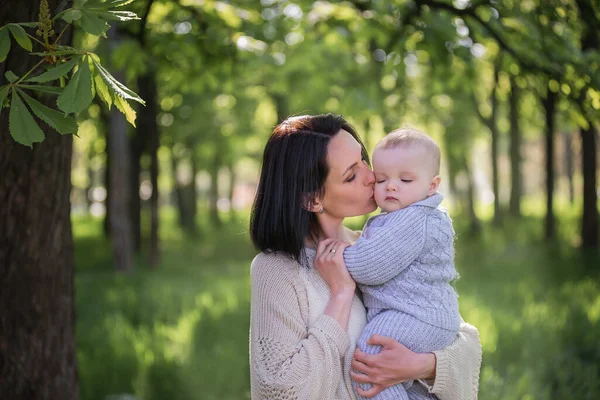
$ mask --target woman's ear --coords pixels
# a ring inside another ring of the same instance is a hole
[[[430,182],[429,190],[428,195],[430,196],[436,193],[439,187],[441,180],[441,179],[440,175],[435,175]]]
[[[303,202],[303,208],[310,212],[319,213],[323,213],[323,207],[321,202],[319,198],[315,196],[305,196],[305,198]]]

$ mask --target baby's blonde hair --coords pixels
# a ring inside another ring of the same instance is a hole
[[[423,148],[432,157],[431,164],[433,168],[434,175],[438,175],[440,168],[440,160],[441,156],[439,147],[435,141],[429,136],[420,130],[412,128],[401,128],[393,131],[388,134],[376,145],[375,150],[379,149],[408,148],[413,146]]]

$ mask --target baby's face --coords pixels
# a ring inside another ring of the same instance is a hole
[[[373,155],[373,167],[376,181],[374,195],[376,203],[383,211],[390,212],[404,208],[416,202],[423,200],[429,196],[434,173],[430,156],[426,150],[420,147],[413,146],[405,148],[401,147],[385,149],[376,149]]]

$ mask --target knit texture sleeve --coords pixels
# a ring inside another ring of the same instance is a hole
[[[344,259],[349,272],[357,283],[368,285],[380,285],[395,277],[411,264],[422,251],[425,239],[426,219],[426,213],[418,207],[409,207],[389,214],[383,226],[371,230],[369,237],[361,236],[354,245],[346,248],[344,252]]]
[[[336,320],[324,314],[319,317],[310,325],[307,320],[308,308],[306,292],[298,277],[298,264],[281,256],[261,254],[253,261],[251,269],[251,314],[250,337],[250,367],[252,399],[256,400],[265,399],[325,399],[334,397],[342,376],[342,358],[349,346],[349,339],[346,332]]]
[[[433,386],[429,389],[441,400],[453,400],[457,399],[466,400],[476,400],[478,395],[479,379],[482,357],[482,350],[478,330],[473,326],[462,321],[458,337],[453,344],[442,350],[433,352],[436,356],[436,377]]]

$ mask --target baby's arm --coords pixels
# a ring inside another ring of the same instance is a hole
[[[378,285],[386,282],[400,273],[413,262],[422,250],[424,244],[426,215],[419,207],[408,207],[390,214],[384,226],[372,229],[368,238],[360,236],[356,244],[345,249],[344,256],[346,265],[350,273],[357,283],[369,285]]]

